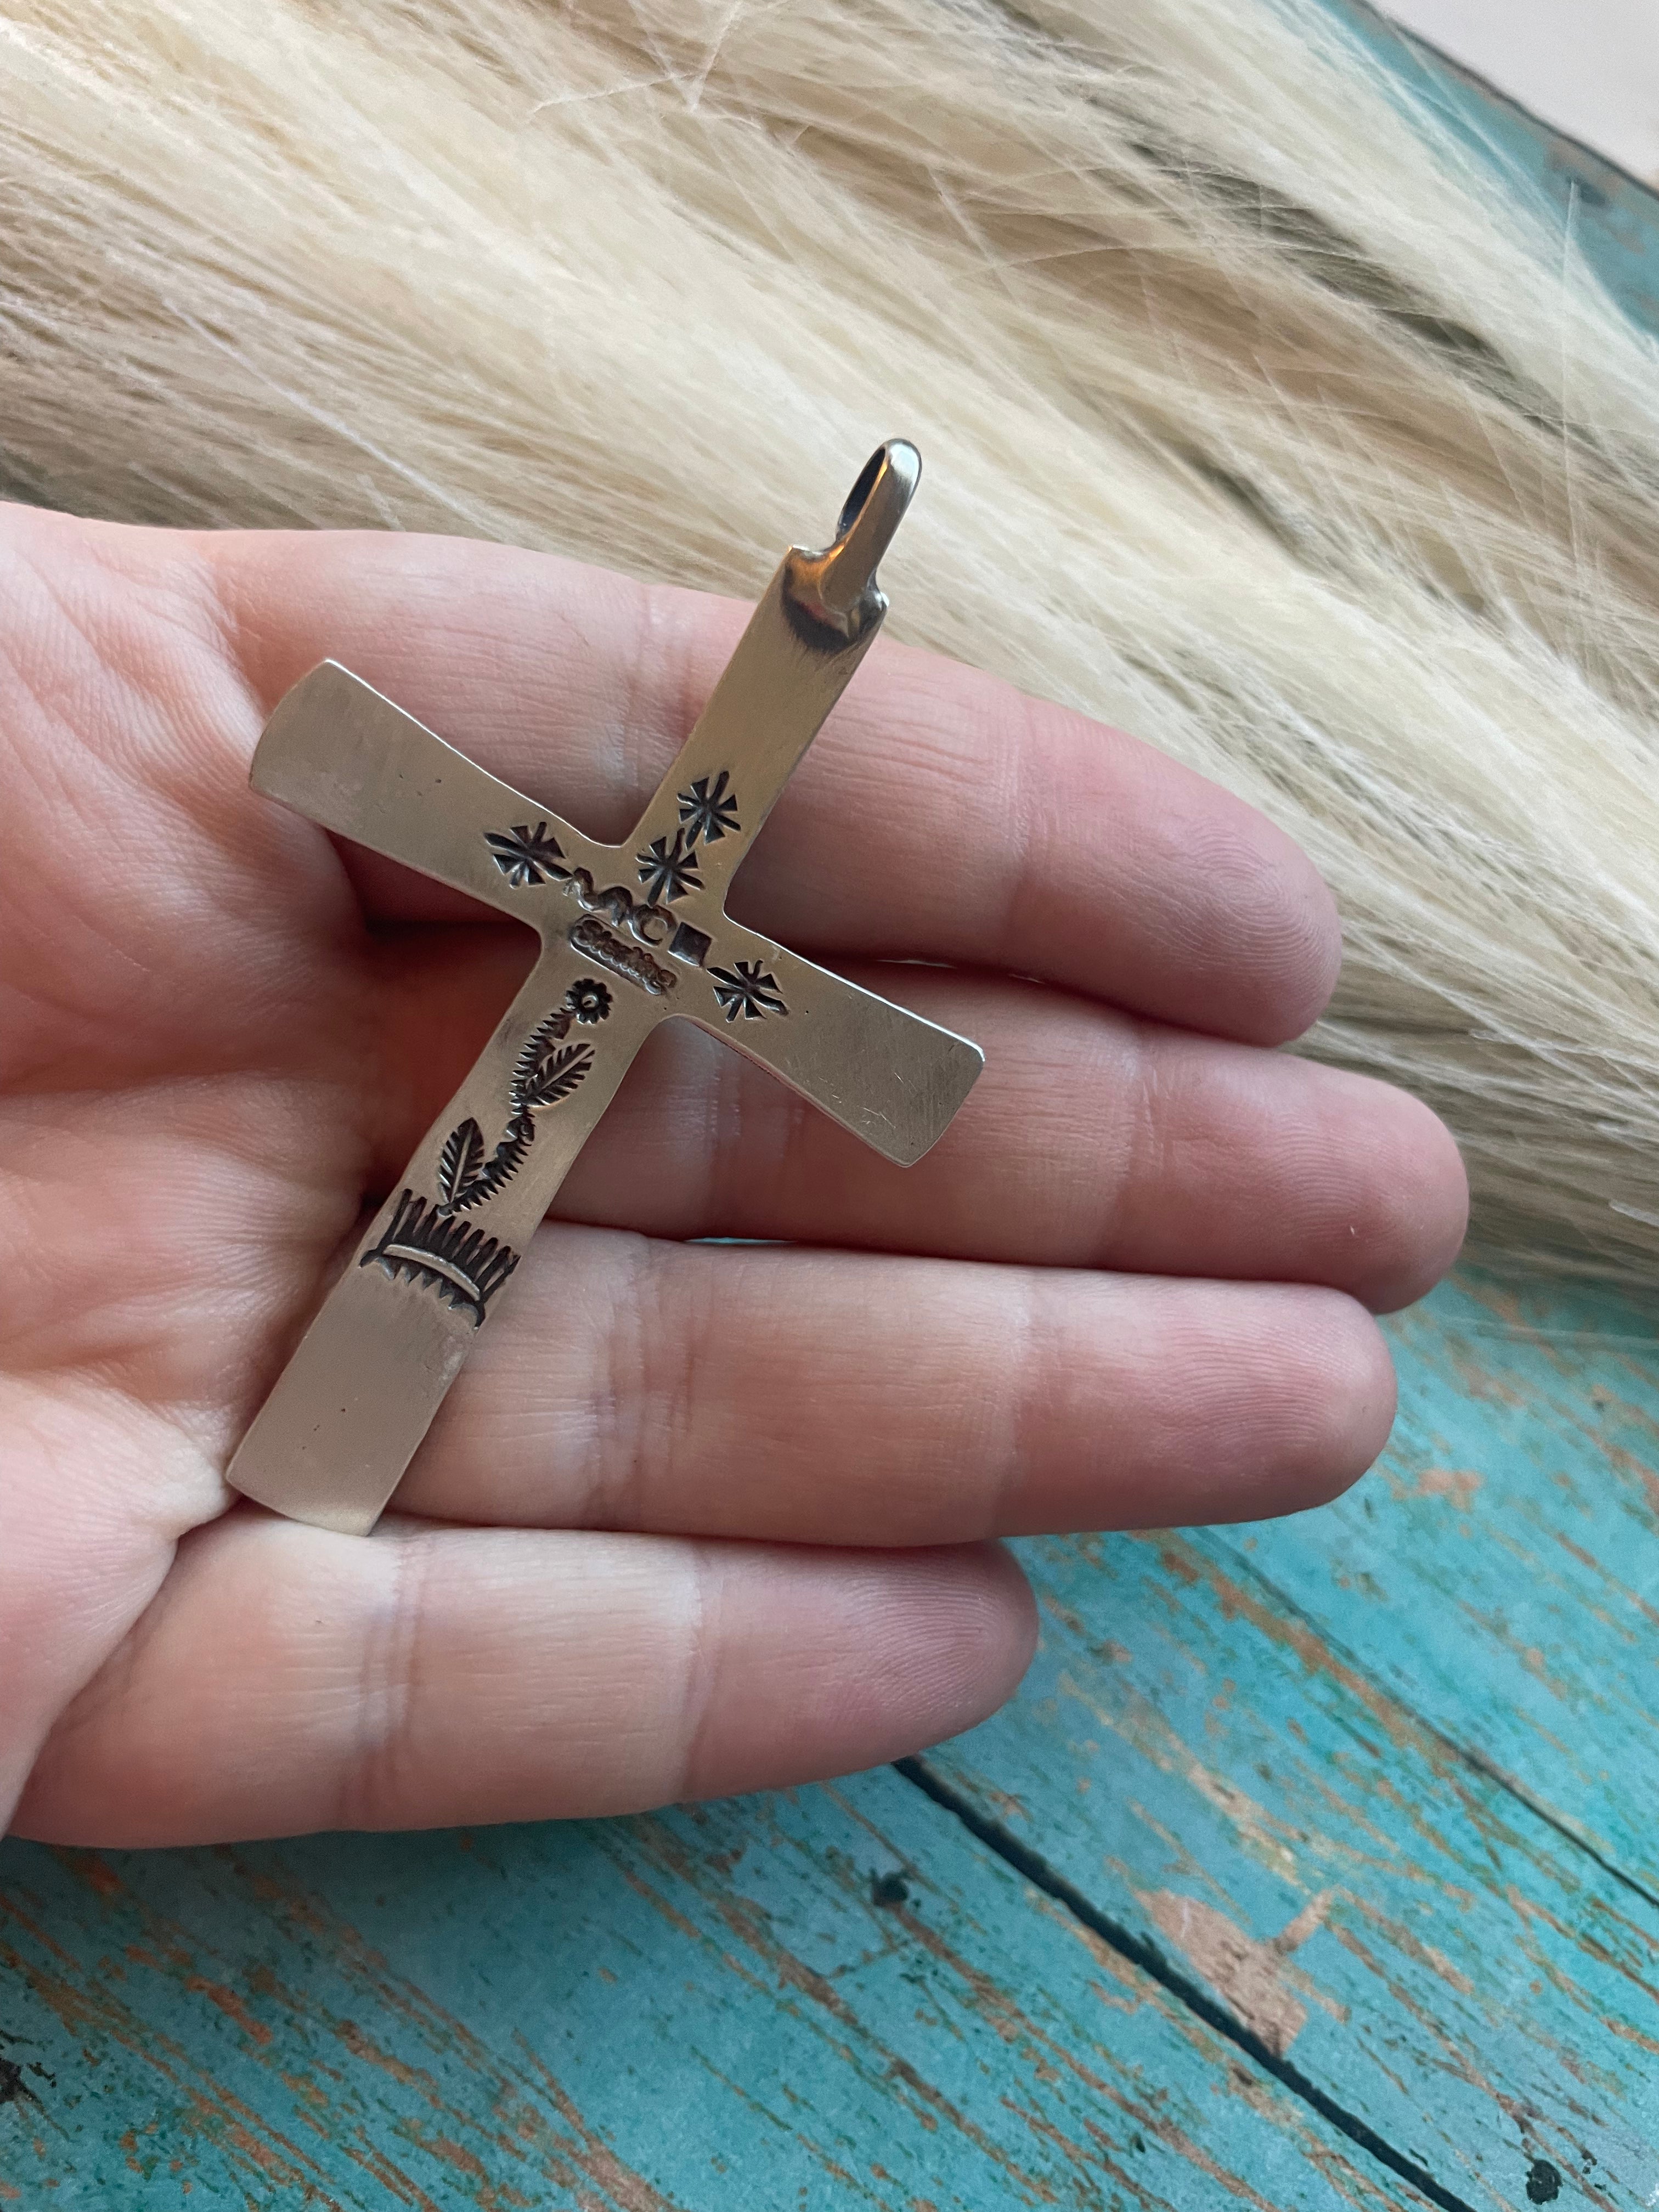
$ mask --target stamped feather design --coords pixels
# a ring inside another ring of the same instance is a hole
[[[441,1202],[445,1208],[453,1208],[477,1180],[483,1165],[484,1150],[483,1133],[476,1120],[469,1117],[451,1132],[441,1152],[436,1178]]]
[[[592,1025],[607,1018],[612,1004],[608,988],[592,978],[583,978],[569,988],[562,1005],[535,1027],[519,1054],[509,1087],[510,1114],[501,1139],[487,1164],[484,1158],[484,1137],[477,1120],[469,1116],[450,1131],[441,1153],[437,1170],[438,1212],[443,1215],[468,1212],[489,1201],[518,1171],[535,1137],[534,1113],[560,1103],[575,1091],[594,1063],[591,1045],[562,1043],[574,1023]]]
[[[519,1101],[525,1109],[532,1109],[555,1104],[571,1094],[586,1076],[592,1061],[592,1049],[586,1045],[571,1045],[538,1061],[531,1077],[516,1089]]]

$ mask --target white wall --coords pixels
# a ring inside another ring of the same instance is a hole
[[[1543,119],[1595,148],[1646,180],[1659,185],[1659,0],[1381,0],[1388,13],[1515,98]]]

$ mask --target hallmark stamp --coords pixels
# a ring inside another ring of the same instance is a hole
[[[609,931],[591,914],[572,926],[568,940],[575,950],[654,995],[665,995],[676,988],[678,980],[672,972],[661,966],[643,948],[626,944]]]

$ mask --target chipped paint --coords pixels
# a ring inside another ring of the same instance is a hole
[[[1157,1929],[1177,1948],[1249,2029],[1278,2057],[1286,2055],[1307,2020],[1307,2009],[1283,1983],[1283,1960],[1271,1944],[1255,1942],[1213,1905],[1171,1892],[1139,1893],[1138,1899]]]
[[[34,1892],[36,1925],[55,1929],[70,2051],[95,2050],[110,2097],[130,2107],[158,2060],[175,2083],[161,2136],[191,2180],[192,2203],[260,2202],[279,2188],[316,2207],[571,2208],[571,2212],[700,2212],[728,2204],[855,2208],[1034,2206],[1088,2212],[1129,2203],[1159,2212],[1273,2212],[1282,2201],[1255,2177],[1289,2166],[1305,2173],[1297,2212],[1411,2212],[1410,2203],[1304,2106],[1111,1951],[1078,1943],[1073,1926],[910,1786],[887,1772],[827,1790],[584,1829],[512,1830],[461,1851],[444,1839],[336,1838],[277,1849],[118,1858],[120,1894],[103,1899],[46,1852],[9,1844],[0,1854],[7,1896]],[[101,2039],[89,2008],[112,1941],[143,1957],[129,1972],[126,2043]],[[178,2182],[139,2138],[132,2168],[117,2147],[123,2212],[178,2204]],[[100,2144],[94,2117],[28,2170],[96,2178]],[[905,1900],[872,1901],[871,1864],[904,1869]],[[132,2045],[138,2008],[173,2022],[149,2055]],[[315,2148],[309,2172],[287,2151],[302,2130]],[[11,2185],[17,2145],[0,2139],[0,2170]]]
[[[1482,1484],[1483,1477],[1473,1469],[1431,1468],[1422,1470],[1416,1477],[1414,1487],[1420,1496],[1449,1498],[1464,1511],[1468,1511]]]
[[[1264,1941],[1253,1937],[1215,1906],[1181,1893],[1162,1890],[1136,1895],[1152,1923],[1221,1997],[1247,2029],[1279,2057],[1287,2054],[1309,2017],[1307,2000],[1321,2004],[1335,2020],[1346,2019],[1347,2011],[1289,1965],[1291,1955],[1323,1923],[1330,1901],[1329,1892],[1316,1896],[1274,1936]]]
[[[1639,2203],[1652,2187],[1659,2002],[1659,1852],[1632,1775],[1659,1776],[1659,1714],[1650,1693],[1659,1574],[1650,1492],[1659,1456],[1659,1362],[1630,1363],[1636,1318],[1578,1292],[1497,1293],[1456,1285],[1395,1324],[1402,1415],[1383,1474],[1327,1511],[1270,1528],[1027,1546],[1047,1627],[1019,1707],[936,1756],[954,1784],[991,1809],[981,1776],[1027,1807],[1030,1844],[1127,1939],[1152,1942],[1359,2121],[1409,2150],[1464,2202],[1495,2212],[1522,2199],[1523,2141],[1556,2164],[1586,2203]],[[1261,1951],[1322,1899],[1310,1984],[1340,2020]]]

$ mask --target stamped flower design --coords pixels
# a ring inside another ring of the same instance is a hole
[[[564,1005],[578,1023],[587,1025],[597,1024],[608,1017],[612,1003],[610,989],[596,979],[584,977],[569,988]]]
[[[770,1013],[788,1013],[774,976],[757,962],[738,961],[735,971],[716,967],[708,971],[714,980],[715,997],[730,1024],[741,1015],[745,1020],[759,1019]]]
[[[561,866],[562,848],[550,833],[548,823],[544,820],[532,832],[527,825],[516,825],[510,832],[486,833],[485,839],[495,864],[514,887],[536,886],[550,878],[562,878],[568,872]]]
[[[722,769],[715,778],[699,778],[678,795],[680,823],[686,825],[690,842],[710,843],[721,840],[727,833],[737,834],[740,829],[734,793],[729,791],[729,772]]]
[[[653,840],[647,851],[635,854],[640,879],[652,903],[672,902],[689,890],[702,888],[693,839],[688,837],[684,829],[676,832],[671,842],[665,835]]]

